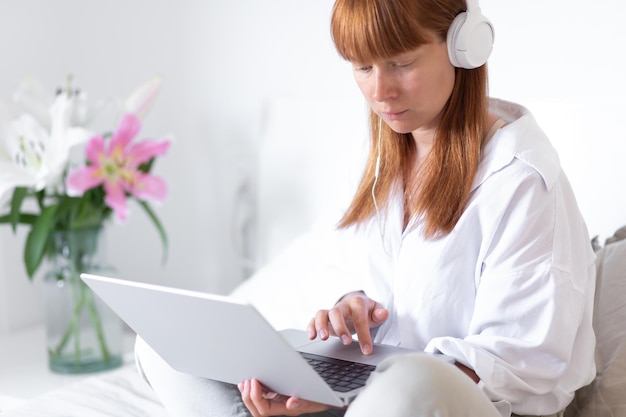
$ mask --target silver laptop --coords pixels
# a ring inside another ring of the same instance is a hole
[[[380,361],[391,355],[416,352],[408,349],[376,344],[371,355],[362,355],[357,341],[345,347],[335,336],[326,341],[308,339],[306,332],[297,330],[276,331],[252,305],[229,297],[88,274],[80,274],[83,281],[173,368],[184,373],[235,384],[247,379],[256,378],[271,390],[283,394],[339,407],[349,404],[362,388],[368,375]],[[435,355],[445,360],[451,359],[442,355]]]

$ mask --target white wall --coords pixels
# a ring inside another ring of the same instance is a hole
[[[0,98],[8,98],[20,78],[28,73],[41,79],[52,91],[70,72],[93,99],[109,95],[124,96],[140,82],[158,72],[166,80],[158,101],[145,122],[142,138],[171,133],[178,139],[168,156],[159,160],[155,171],[167,178],[172,192],[166,204],[157,210],[170,235],[170,255],[167,265],[161,267],[159,237],[136,206],[128,223],[109,228],[109,257],[124,276],[189,288],[226,292],[246,275],[241,259],[242,251],[233,212],[242,213],[234,203],[236,190],[256,173],[255,157],[262,130],[264,104],[272,97],[359,98],[347,64],[338,59],[329,40],[328,20],[333,0],[192,0],[170,1],[0,0],[0,48],[3,64],[0,80]],[[626,169],[619,159],[626,147],[625,134],[621,125],[626,109],[621,99],[626,89],[618,59],[626,38],[619,21],[626,7],[613,0],[597,0],[592,4],[578,0],[528,0],[520,3],[504,0],[482,0],[482,9],[496,25],[496,46],[490,63],[492,95],[521,102],[534,110],[560,151],[592,233],[606,236],[626,221],[626,200],[623,195]],[[15,238],[6,227],[0,230],[0,333],[41,320],[36,286],[28,283],[21,262],[22,234]]]
[[[155,136],[171,132],[178,140],[168,156],[158,161],[155,171],[168,179],[172,194],[158,212],[170,235],[170,256],[165,268],[160,265],[160,245],[157,235],[144,215],[136,207],[127,225],[111,227],[109,235],[109,257],[124,276],[191,288],[225,292],[245,277],[238,248],[234,247],[232,216],[236,186],[254,173],[254,154],[261,124],[261,109],[267,97],[275,95],[332,95],[355,87],[337,80],[350,79],[331,47],[327,25],[331,1],[284,0],[271,2],[251,0],[207,1],[155,1],[0,0],[0,49],[3,53],[3,68],[0,78],[0,97],[9,98],[21,76],[33,74],[52,90],[71,72],[76,82],[95,99],[109,95],[123,96],[138,84],[155,73],[163,74],[164,85],[159,99],[146,120],[142,136]],[[23,237],[15,239],[6,227],[0,233],[0,331],[38,321],[38,303],[23,303],[37,297],[36,288],[28,283],[20,260]]]
[[[622,52],[626,39],[622,18],[626,12],[626,3],[609,0],[600,0],[592,3],[580,0],[530,0],[522,2],[495,0],[481,0],[481,7],[496,25],[496,45],[490,63],[490,79],[492,95],[517,101],[526,105],[533,111],[559,151],[565,169],[577,194],[580,206],[592,236],[599,235],[602,239],[613,234],[615,229],[626,223],[626,167],[623,162],[626,149],[626,130],[623,123],[626,118],[626,79],[623,74]]]

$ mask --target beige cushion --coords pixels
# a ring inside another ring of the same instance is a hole
[[[625,237],[622,232],[626,229],[622,228],[617,232],[615,237],[608,240],[608,244],[597,252],[597,283],[594,312],[594,327],[597,339],[596,355],[597,377],[590,385],[579,390],[574,400],[567,409],[566,417],[626,417],[626,240],[618,240]]]

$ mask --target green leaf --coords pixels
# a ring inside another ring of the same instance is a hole
[[[45,201],[46,193],[45,189],[43,189],[35,193],[35,195],[37,199],[38,204],[42,212],[45,206]]]
[[[54,221],[58,206],[52,205],[44,208],[39,216],[34,223],[27,237],[24,252],[24,260],[29,279],[32,278],[42,261],[47,243],[54,228]]]
[[[156,227],[158,231],[162,241],[163,247],[163,252],[162,263],[165,264],[167,260],[168,252],[168,241],[166,233],[161,223],[154,212],[150,207],[147,202],[143,201],[138,201],[139,205],[144,209]]]
[[[25,187],[18,187],[14,189],[14,190],[11,202],[11,208],[9,213],[10,223],[14,234],[16,232],[16,228],[20,218],[20,210],[23,202],[28,193],[28,189]]]
[[[39,216],[40,215],[25,213],[21,213],[23,214],[19,214],[19,216],[17,220],[17,223],[32,225],[36,220]],[[13,220],[10,214],[6,214],[8,215],[0,216],[0,224],[10,224],[14,221]]]
[[[155,158],[153,157],[148,161],[142,164],[138,167],[139,171],[146,173],[148,173],[150,172],[155,161]]]

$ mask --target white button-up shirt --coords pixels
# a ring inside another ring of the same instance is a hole
[[[400,196],[362,232],[366,235],[368,271],[357,278],[361,289],[390,309],[390,318],[378,331],[375,341],[443,353],[472,368],[481,379],[480,386],[501,410],[512,409],[517,414],[540,415],[554,413],[564,408],[571,400],[576,389],[591,382],[595,375],[594,355],[595,339],[592,327],[592,315],[595,280],[595,260],[587,230],[567,179],[560,166],[558,155],[529,112],[520,106],[499,100],[491,100],[491,111],[507,123],[486,144],[466,209],[452,232],[439,240],[423,240],[419,227],[403,229],[403,204]]]

